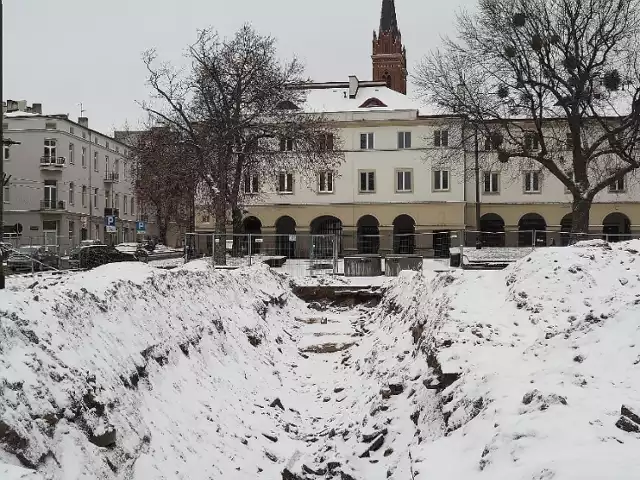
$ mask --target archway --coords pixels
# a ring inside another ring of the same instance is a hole
[[[518,224],[519,231],[518,240],[518,246],[522,247],[533,246],[546,246],[546,222],[542,216],[536,213],[529,213],[522,216]]]
[[[571,244],[571,237],[570,233],[572,228],[572,213],[570,213],[565,215],[562,219],[560,223],[560,238],[561,246],[567,246]]]
[[[243,229],[244,235],[242,236],[241,247],[243,253],[259,254],[262,241],[261,235],[262,223],[256,216],[248,216],[243,221]],[[249,238],[251,238],[251,248],[249,253]]]
[[[379,222],[373,215],[365,215],[358,220],[357,225],[357,251],[361,254],[378,254],[380,243]]]
[[[631,223],[629,218],[625,214],[618,212],[613,212],[605,217],[603,221],[603,233],[605,240],[612,242],[616,242],[628,240],[631,238]]]
[[[295,258],[297,237],[296,236],[296,223],[294,219],[288,216],[282,216],[275,222],[276,240],[276,255],[281,256],[285,256],[289,258]]]
[[[336,240],[338,242],[337,249],[339,255],[342,251],[342,221],[334,216],[324,215],[313,220],[310,225],[310,231],[312,236],[311,255],[318,258],[329,258],[333,257],[334,245]]]
[[[393,250],[395,254],[413,254],[415,251],[415,221],[410,215],[402,214],[395,218],[393,222]]]
[[[480,221],[481,241],[483,246],[490,247],[505,247],[505,223],[503,219],[500,215],[493,213],[487,213],[481,217]]]

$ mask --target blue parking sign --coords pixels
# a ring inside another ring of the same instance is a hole
[[[116,217],[114,216],[105,216],[105,226],[106,232],[110,233],[114,233],[117,232],[116,223]]]
[[[138,221],[137,223],[136,221],[136,229],[137,233],[145,233],[146,231],[146,223],[142,221]]]

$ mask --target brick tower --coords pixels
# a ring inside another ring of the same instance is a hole
[[[373,37],[372,59],[373,69],[373,81],[385,81],[388,87],[402,94],[406,94],[407,75],[406,64],[406,49],[402,46],[401,33],[398,27],[394,0],[383,0],[382,4],[380,24],[378,34],[374,30]]]

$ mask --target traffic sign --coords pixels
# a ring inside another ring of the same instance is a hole
[[[146,223],[142,221],[138,221],[137,223],[136,221],[136,231],[138,234],[142,234],[146,232]]]
[[[106,232],[109,233],[113,233],[117,232],[116,221],[116,217],[114,216],[105,216],[105,222]]]

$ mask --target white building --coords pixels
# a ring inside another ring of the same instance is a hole
[[[26,102],[7,101],[3,121],[4,137],[20,143],[4,148],[4,170],[11,178],[4,192],[4,210],[5,238],[14,238],[21,244],[35,244],[58,245],[62,251],[67,251],[82,240],[93,239],[111,242],[134,241],[136,234],[135,223],[140,217],[126,160],[126,146],[110,137],[89,128],[87,118],[79,118],[77,122],[70,120],[67,115],[43,115],[40,103],[27,108]],[[113,215],[117,217],[117,233],[106,233],[104,217]]]
[[[515,232],[485,240],[510,245],[529,244],[535,240],[538,244],[560,243],[568,237],[547,232],[568,231],[570,227],[571,196],[559,180],[535,163],[508,164],[508,169],[494,158],[495,154],[485,150],[485,140],[480,138],[480,226],[476,225],[475,204],[474,153],[472,147],[460,148],[464,121],[458,116],[422,115],[418,103],[378,82],[360,82],[353,76],[349,82],[315,85],[309,91],[303,111],[320,113],[335,125],[339,136],[333,143],[344,151],[344,161],[337,172],[315,172],[311,176],[297,172],[274,172],[273,178],[251,178],[244,187],[247,193],[245,231],[249,233],[293,235],[342,233],[342,251],[413,252],[444,257],[448,252],[449,232],[456,230],[481,230],[485,232]],[[637,183],[626,179],[598,194],[591,211],[591,230],[595,235],[640,233],[640,190]],[[200,231],[211,231],[212,225],[201,221],[198,226]],[[296,148],[285,143],[285,148]]]

